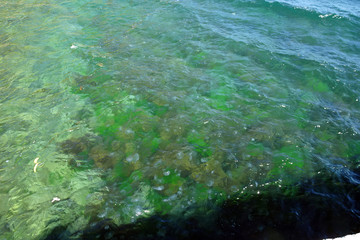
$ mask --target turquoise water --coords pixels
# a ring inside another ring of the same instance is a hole
[[[268,186],[285,189],[322,174],[330,174],[356,182],[360,157],[360,42],[360,4],[355,1],[224,1],[180,1],[150,1],[90,0],[70,1],[2,0],[0,6],[0,239],[41,239],[59,226],[65,226],[68,233],[75,233],[94,222],[110,219],[117,225],[130,223],[153,214],[206,214],[225,200],[235,196],[268,194]]]

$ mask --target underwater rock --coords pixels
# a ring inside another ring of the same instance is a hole
[[[162,239],[217,239],[232,239],[261,240],[265,239],[278,240],[295,240],[299,239],[312,240],[337,237],[360,232],[360,220],[357,214],[360,210],[360,189],[357,183],[360,179],[360,171],[356,170],[353,174],[356,179],[343,177],[342,179],[328,171],[294,185],[281,188],[275,185],[269,185],[262,189],[260,194],[255,193],[260,189],[255,189],[244,194],[238,193],[233,195],[218,206],[209,204],[205,206],[213,210],[207,214],[202,214],[198,211],[191,214],[185,214],[186,210],[177,214],[165,215],[154,213],[149,217],[139,219],[133,223],[122,225],[116,225],[112,220],[108,219],[89,223],[87,227],[70,235],[79,239]],[[65,232],[55,231],[43,239],[55,239]],[[193,208],[201,211],[202,207],[193,205]]]
[[[114,167],[116,163],[116,154],[110,154],[110,152],[106,150],[104,145],[98,145],[91,148],[90,152],[90,156],[94,161],[94,162],[97,167],[105,169]]]
[[[186,133],[189,129],[191,121],[185,116],[183,115],[177,115],[172,117],[170,116],[165,116],[164,119],[167,119],[161,123],[160,129],[160,133],[161,139],[165,140],[166,141],[171,139],[175,139],[179,138],[184,137]]]
[[[119,139],[125,140],[129,141],[127,140],[134,140],[135,136],[135,132],[131,129],[130,128],[120,127],[116,134]]]
[[[72,79],[71,84],[74,86],[79,86],[77,87],[84,86],[96,86],[98,85],[98,81],[95,81],[98,79],[92,75],[84,75],[78,74]]]
[[[86,152],[87,151],[98,142],[102,142],[100,137],[87,134],[85,136],[77,138],[72,138],[64,141],[59,144],[60,148],[61,151],[68,154],[74,154],[74,155],[78,154],[82,152]]]
[[[269,186],[264,189],[253,189],[249,194],[236,194],[229,200],[225,201],[219,214],[218,223],[223,231],[230,232],[241,239],[264,239],[268,237],[270,232],[280,235],[284,239],[302,239],[320,239],[339,236],[360,231],[360,220],[357,213],[360,209],[360,189],[352,178],[348,178],[339,179],[339,176],[329,173],[323,173],[312,178],[299,183],[296,185],[279,188],[277,185]],[[360,178],[357,172],[356,174],[356,178]],[[261,194],[256,194],[258,190]]]
[[[201,157],[200,155],[193,147],[186,144],[174,143],[167,144],[162,151],[158,151],[153,157],[155,160],[154,167],[161,169],[167,168],[174,169],[179,172],[181,177],[188,177],[195,181],[195,182],[204,184],[210,187],[217,187],[226,188],[229,184],[229,177],[225,172],[222,165],[223,165],[222,160],[225,155],[222,151],[217,151],[211,156],[207,158]]]
[[[102,141],[101,137],[95,136],[86,135],[79,138],[74,138],[66,140],[60,144],[61,151],[65,153],[74,155],[75,158],[69,160],[69,164],[73,167],[77,167],[81,166],[81,161],[87,162],[91,158],[97,167],[105,169],[112,168],[114,167],[118,159],[123,158],[122,143],[114,141],[111,145],[113,151],[109,151],[106,145]]]
[[[125,154],[128,156],[133,154],[137,151],[137,147],[135,143],[131,142],[127,142],[125,145]]]
[[[96,192],[91,194],[87,197],[88,202],[85,207],[85,210],[84,215],[93,219],[97,219],[97,215],[105,201],[104,196],[104,194],[100,192]]]
[[[229,177],[229,183],[231,183],[231,185],[240,185],[249,181],[249,175],[251,174],[250,170],[248,166],[240,165],[239,166],[230,170],[226,172]]]
[[[150,102],[151,101],[155,104],[159,106],[164,106],[169,104],[169,101],[167,95],[166,97],[166,93],[161,92],[157,92],[155,95],[150,98]]]
[[[160,160],[154,165],[158,165],[162,164],[163,168],[170,168],[179,170],[181,172],[183,171],[192,172],[199,167],[198,166],[196,162],[195,162],[197,154],[197,153],[187,146],[182,145],[184,144],[171,143],[166,146],[163,150],[156,153],[154,157],[154,159]],[[161,169],[161,167],[160,166],[156,166],[156,167]]]
[[[140,160],[139,162],[140,156],[138,153],[135,153],[131,155],[127,157],[126,156],[126,160],[132,168],[132,171],[134,171],[142,168],[143,166],[143,165]]]
[[[114,151],[122,151],[123,149],[123,144],[119,141],[115,141],[117,140],[111,142],[111,149]]]
[[[223,170],[220,161],[213,159],[212,159],[205,163],[202,163],[198,169],[191,174],[191,178],[198,182],[203,183],[209,186],[209,182],[211,182],[210,186],[219,187],[223,189],[227,186],[227,183],[228,177]]]
[[[61,143],[61,147],[64,153],[71,154],[78,154],[80,153],[88,150],[88,148],[87,144],[82,141],[80,140],[82,139],[70,139]]]

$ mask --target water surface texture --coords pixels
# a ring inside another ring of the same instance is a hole
[[[80,0],[76,1],[52,0],[1,0],[0,8],[0,239],[42,239],[59,227],[75,238],[77,233],[93,223],[108,219],[117,225],[133,223],[139,219],[157,214],[206,216],[228,199],[244,196],[267,196],[270,191],[279,191],[290,197],[299,196],[292,186],[322,176],[333,176],[317,194],[342,206],[350,215],[359,216],[359,211],[348,190],[332,192],[333,188],[345,181],[357,188],[360,179],[355,172],[360,166],[360,3],[356,1],[242,0],[169,0]],[[343,204],[342,197],[346,198],[355,205]],[[279,212],[279,217],[289,213]]]

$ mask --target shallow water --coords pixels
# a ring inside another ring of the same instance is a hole
[[[111,219],[117,224],[125,224],[153,214],[190,214],[210,211],[208,204],[218,204],[236,194],[265,194],[269,185],[281,189],[328,172],[358,184],[354,169],[359,167],[360,151],[360,42],[360,6],[357,2],[331,1],[233,1],[145,1],[95,0],[68,1],[2,0],[0,7],[0,239],[39,239],[59,226],[66,226],[69,233],[74,233],[96,220]],[[323,192],[330,197],[333,192]]]

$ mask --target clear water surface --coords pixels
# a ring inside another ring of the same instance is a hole
[[[154,0],[141,1],[105,0],[1,0],[0,8],[0,239],[38,239],[60,226],[66,225],[71,233],[84,228],[94,219],[111,219],[117,224],[130,223],[154,213],[173,214],[207,210],[192,208],[210,202],[218,205],[233,194],[262,194],[267,185],[283,188],[326,171],[350,179],[355,176],[352,170],[358,167],[360,151],[360,4],[356,1],[312,1],[182,0],[176,1]]]

